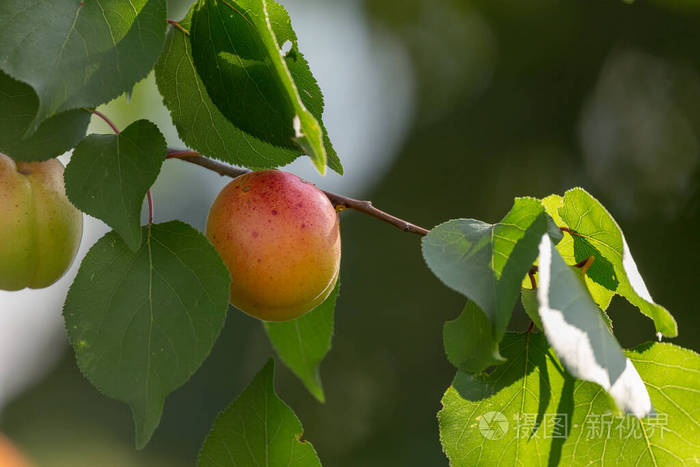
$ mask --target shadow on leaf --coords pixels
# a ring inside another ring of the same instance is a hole
[[[609,260],[602,255],[600,251],[587,240],[574,232],[573,237],[575,261],[579,262],[585,260],[592,255],[595,259],[586,273],[592,280],[611,291],[616,291],[618,287],[619,283],[612,264]]]

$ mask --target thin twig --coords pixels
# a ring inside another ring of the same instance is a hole
[[[394,216],[386,212],[374,207],[370,201],[358,200],[327,191],[323,191],[333,204],[338,210],[351,209],[358,211],[376,218],[392,225],[405,232],[417,234],[423,236],[430,232],[426,229]],[[179,150],[169,149],[166,158],[175,158],[190,163],[198,165],[207,169],[218,173],[223,176],[236,177],[249,172],[248,170],[233,167],[202,156],[198,153],[193,151]]]
[[[113,122],[101,112],[96,110],[97,109],[84,109],[94,114],[99,117],[108,124],[115,134],[119,134],[120,132],[119,130]]]
[[[152,194],[150,189],[147,190],[147,195],[149,211],[149,224],[150,226],[153,222],[154,216],[154,210]]]
[[[167,155],[166,154],[166,159],[175,158],[185,158],[189,157],[200,156],[199,152],[187,150],[175,150],[169,149]]]

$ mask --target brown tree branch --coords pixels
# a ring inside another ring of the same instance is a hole
[[[423,236],[430,232],[426,229],[394,216],[386,212],[374,207],[370,201],[359,200],[323,190],[323,191],[333,204],[338,210],[351,209],[358,211],[390,224],[405,232],[417,234]],[[224,176],[228,176],[233,178],[249,172],[248,170],[236,168],[205,157],[194,151],[169,149],[166,158],[177,159],[200,166]]]

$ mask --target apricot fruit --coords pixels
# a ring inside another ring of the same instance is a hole
[[[63,173],[65,168],[56,158],[42,162],[17,162],[0,152],[0,289],[13,291],[28,287],[35,289],[46,287],[57,281],[70,266],[77,252],[82,236],[82,213],[71,204],[65,193]]]
[[[323,302],[334,288],[339,272],[341,249],[338,215],[327,196],[315,186],[290,173],[274,170],[266,170],[241,175],[224,187],[212,205],[207,219],[206,234],[226,264],[231,276],[230,303],[250,315],[266,321],[285,321],[301,316]]]
[[[15,445],[6,437],[0,432],[0,466],[5,467],[30,467],[30,464]]]

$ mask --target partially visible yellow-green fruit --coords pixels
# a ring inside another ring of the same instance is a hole
[[[0,289],[13,291],[28,287],[35,289],[46,287],[57,281],[70,266],[77,252],[82,235],[83,221],[81,212],[73,206],[66,197],[63,177],[64,167],[56,158],[43,162],[17,162],[0,152]]]
[[[206,234],[227,266],[231,275],[230,299],[232,304],[246,313],[266,321],[281,321],[293,319],[309,311],[324,301],[333,289],[338,278],[341,250],[338,215],[328,198],[320,189],[290,173],[274,170],[266,170],[238,176],[222,190],[212,205],[208,216]]]

